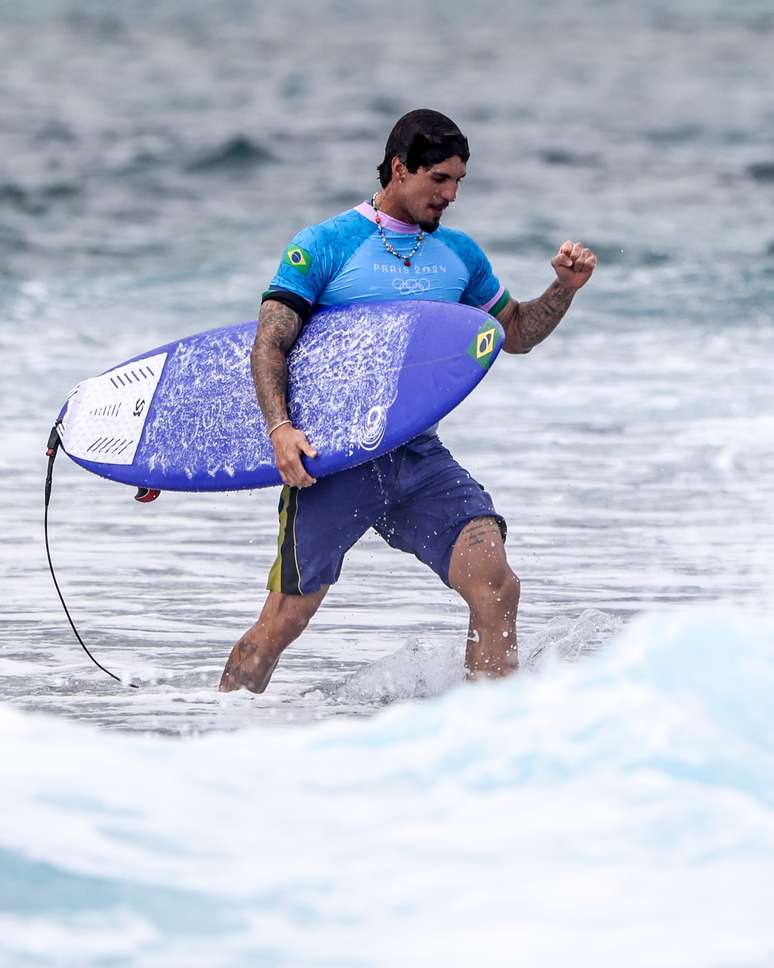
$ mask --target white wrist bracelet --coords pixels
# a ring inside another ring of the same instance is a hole
[[[271,437],[274,432],[280,427],[286,424],[290,424],[293,422],[289,419],[284,419],[276,424],[269,430],[267,432],[267,436]]]

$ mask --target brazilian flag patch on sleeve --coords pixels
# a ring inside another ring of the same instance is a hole
[[[308,273],[312,260],[311,253],[299,245],[290,245],[287,249],[282,258],[282,263],[292,267],[304,275]]]

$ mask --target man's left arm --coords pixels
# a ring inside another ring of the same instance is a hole
[[[555,329],[567,311],[575,294],[590,278],[597,263],[596,255],[580,243],[566,241],[550,262],[556,273],[557,278],[540,297],[527,302],[520,303],[511,298],[497,316],[505,331],[504,350],[509,353],[526,353],[543,340]]]

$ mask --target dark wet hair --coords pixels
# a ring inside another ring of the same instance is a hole
[[[455,155],[467,163],[470,153],[467,140],[454,122],[443,114],[429,109],[417,109],[401,117],[394,126],[387,140],[384,159],[378,167],[379,180],[383,188],[389,184],[392,176],[391,163],[396,155],[406,166],[410,172],[415,173],[419,167],[430,167]]]

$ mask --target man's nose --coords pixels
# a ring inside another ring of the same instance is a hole
[[[446,202],[450,204],[455,201],[458,189],[458,185],[455,183],[451,183],[451,184],[443,187],[442,192],[442,196]]]

